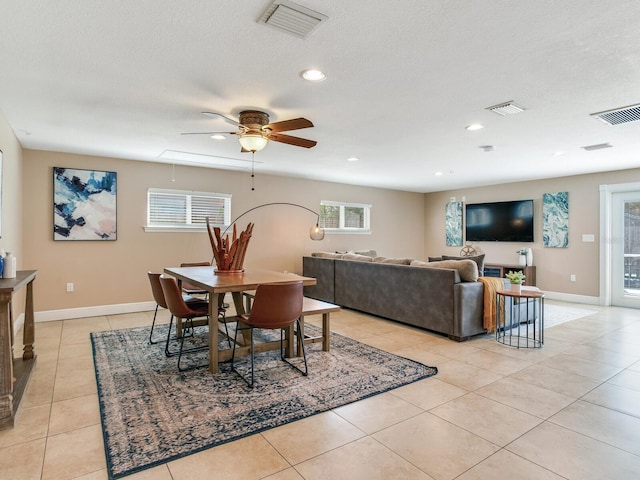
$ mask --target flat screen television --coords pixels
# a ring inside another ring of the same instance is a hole
[[[466,241],[524,242],[534,242],[534,215],[533,200],[519,200],[512,201],[471,204],[466,204]]]

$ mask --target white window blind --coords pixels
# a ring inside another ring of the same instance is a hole
[[[367,204],[341,202],[322,200],[320,210],[320,226],[324,228],[328,233],[370,233],[370,213],[371,205]]]
[[[149,188],[147,194],[147,223],[144,231],[201,231],[206,230],[206,218],[209,217],[211,225],[223,228],[230,223],[231,201],[231,194],[199,192],[161,189]]]

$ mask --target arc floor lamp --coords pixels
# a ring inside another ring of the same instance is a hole
[[[319,222],[320,214],[304,206],[298,204],[287,202],[271,202],[256,206],[244,212],[238,216],[227,226],[222,235],[222,238],[226,234],[230,227],[235,224],[238,220],[247,214],[257,209],[269,206],[278,205],[286,205],[301,208],[310,212],[316,215],[316,222],[315,226],[312,226],[310,230],[310,236],[311,240],[317,241],[324,240],[325,232],[323,228],[319,226]]]

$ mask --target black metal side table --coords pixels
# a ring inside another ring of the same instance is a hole
[[[522,287],[521,291],[511,290],[505,290],[496,294],[496,341],[505,345],[518,348],[541,348],[544,343],[544,293],[535,287]]]

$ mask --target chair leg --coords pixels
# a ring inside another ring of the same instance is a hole
[[[171,352],[169,349],[169,344],[171,336],[171,332],[173,323],[173,315],[171,315],[169,325],[169,329],[168,329],[166,341],[165,346],[165,353],[166,357],[170,357],[174,356],[179,352]]]
[[[152,340],[154,328],[155,326],[156,318],[159,306],[157,303],[156,306],[153,319],[150,333],[149,338],[149,344],[155,344],[158,342]]]
[[[304,362],[304,370],[295,365],[285,358],[284,353],[283,345],[284,341],[283,337],[284,335],[284,329],[281,330],[281,347],[280,349],[281,359],[286,363],[292,367],[297,370],[305,376],[309,375],[308,374],[308,367],[304,345],[304,339],[302,334],[301,324],[299,318],[295,321],[297,322],[296,335],[298,338],[298,345],[300,345],[302,349],[303,356]]]
[[[235,332],[233,345],[232,349],[231,368],[234,372],[238,374],[242,379],[250,388],[254,388],[254,347],[253,332],[253,328],[249,328],[250,332],[250,337],[251,345],[250,349],[251,375],[251,381],[247,380],[247,378],[235,368],[235,355],[237,340],[237,336],[238,332],[245,329],[236,328]]]
[[[208,363],[203,364],[199,365],[195,365],[184,368],[181,367],[181,358],[184,353],[193,353],[205,350],[208,350],[208,345],[198,347],[194,347],[184,350],[184,342],[186,335],[187,331],[191,330],[190,338],[195,336],[195,328],[193,325],[193,318],[184,319],[184,323],[185,329],[183,330],[183,334],[180,338],[181,342],[180,347],[178,354],[178,360],[177,364],[179,373],[180,372],[191,370],[208,366]]]

